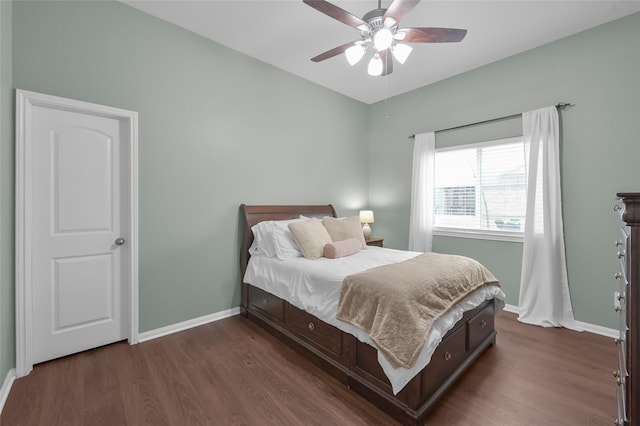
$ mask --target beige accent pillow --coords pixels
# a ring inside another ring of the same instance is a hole
[[[305,258],[312,259],[316,259],[323,256],[324,246],[332,242],[331,237],[320,219],[313,218],[309,220],[301,222],[291,223],[288,225],[289,229],[293,235],[295,241]]]
[[[365,248],[366,244],[360,222],[358,216],[354,216],[342,218],[335,218],[326,216],[322,219],[322,223],[327,230],[333,242],[342,241],[351,238],[355,238],[361,243],[361,247]]]
[[[355,238],[350,238],[345,240],[331,243],[324,246],[324,257],[334,259],[347,256],[352,255],[359,252],[362,248],[359,240]]]

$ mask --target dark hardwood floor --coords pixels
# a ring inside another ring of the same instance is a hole
[[[30,375],[15,381],[0,418],[1,426],[66,425],[395,425],[393,420],[250,321],[238,316],[133,346],[123,342],[37,365]],[[615,383],[611,373],[617,362],[616,348],[611,338],[561,329],[544,329],[519,323],[512,314],[506,313],[496,321],[498,346],[488,349],[433,410],[428,419],[428,425],[612,425],[615,413]]]

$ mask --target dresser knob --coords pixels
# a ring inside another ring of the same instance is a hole
[[[480,327],[483,328],[487,326],[487,321],[483,319],[483,320],[480,321]]]
[[[623,258],[625,255],[625,251],[623,250],[619,251],[618,250],[617,254],[616,254],[619,259]]]
[[[616,338],[615,337],[614,342],[616,345],[620,345],[621,341],[621,339],[620,338]]]
[[[622,277],[622,273],[620,272],[618,272],[614,274],[614,278],[618,280],[620,280]]]
[[[618,377],[620,376],[620,370],[613,370],[613,376],[617,378]]]
[[[451,360],[452,356],[452,355],[448,350],[446,353],[445,351],[444,357],[445,361],[447,361]]]
[[[263,302],[263,305],[267,306],[268,304],[268,299],[264,298],[266,299],[263,299],[262,304]]]
[[[615,246],[618,247],[623,245],[623,241],[621,240],[616,240],[615,242]]]
[[[315,328],[315,326],[313,322],[310,322],[308,325],[308,329],[311,331],[313,331]]]
[[[617,212],[621,210],[622,210],[622,206],[618,204],[615,204],[613,210]]]
[[[614,308],[616,312],[620,312],[622,310],[621,306],[617,306]]]

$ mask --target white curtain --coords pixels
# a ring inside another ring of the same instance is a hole
[[[414,144],[411,201],[409,245],[409,251],[428,252],[432,250],[434,187],[434,180],[435,132],[430,132],[416,135]]]
[[[574,330],[579,330],[574,319],[568,283],[566,266],[562,216],[559,147],[559,126],[557,109],[553,106],[523,113],[523,131],[525,146],[529,147],[527,171],[527,201],[519,305],[520,309],[519,322],[548,327],[562,326]]]

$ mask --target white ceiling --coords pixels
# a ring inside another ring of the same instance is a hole
[[[122,2],[279,68],[360,101],[370,104],[435,82],[622,17],[640,11],[640,0],[626,1],[581,1],[577,0],[561,1],[542,0],[534,1],[515,0],[491,1],[439,1],[423,0],[400,22],[400,27],[447,27],[468,29],[467,37],[460,43],[413,44],[413,52],[404,65],[394,64],[394,72],[386,77],[372,77],[367,74],[365,59],[351,68],[342,54],[319,63],[311,62],[310,58],[344,43],[360,38],[359,31],[329,17],[306,5],[300,0],[236,0],[232,1],[210,0],[123,0]],[[337,0],[332,3],[359,17],[377,7],[377,0]],[[382,0],[382,7],[387,8],[391,4],[391,0]]]

